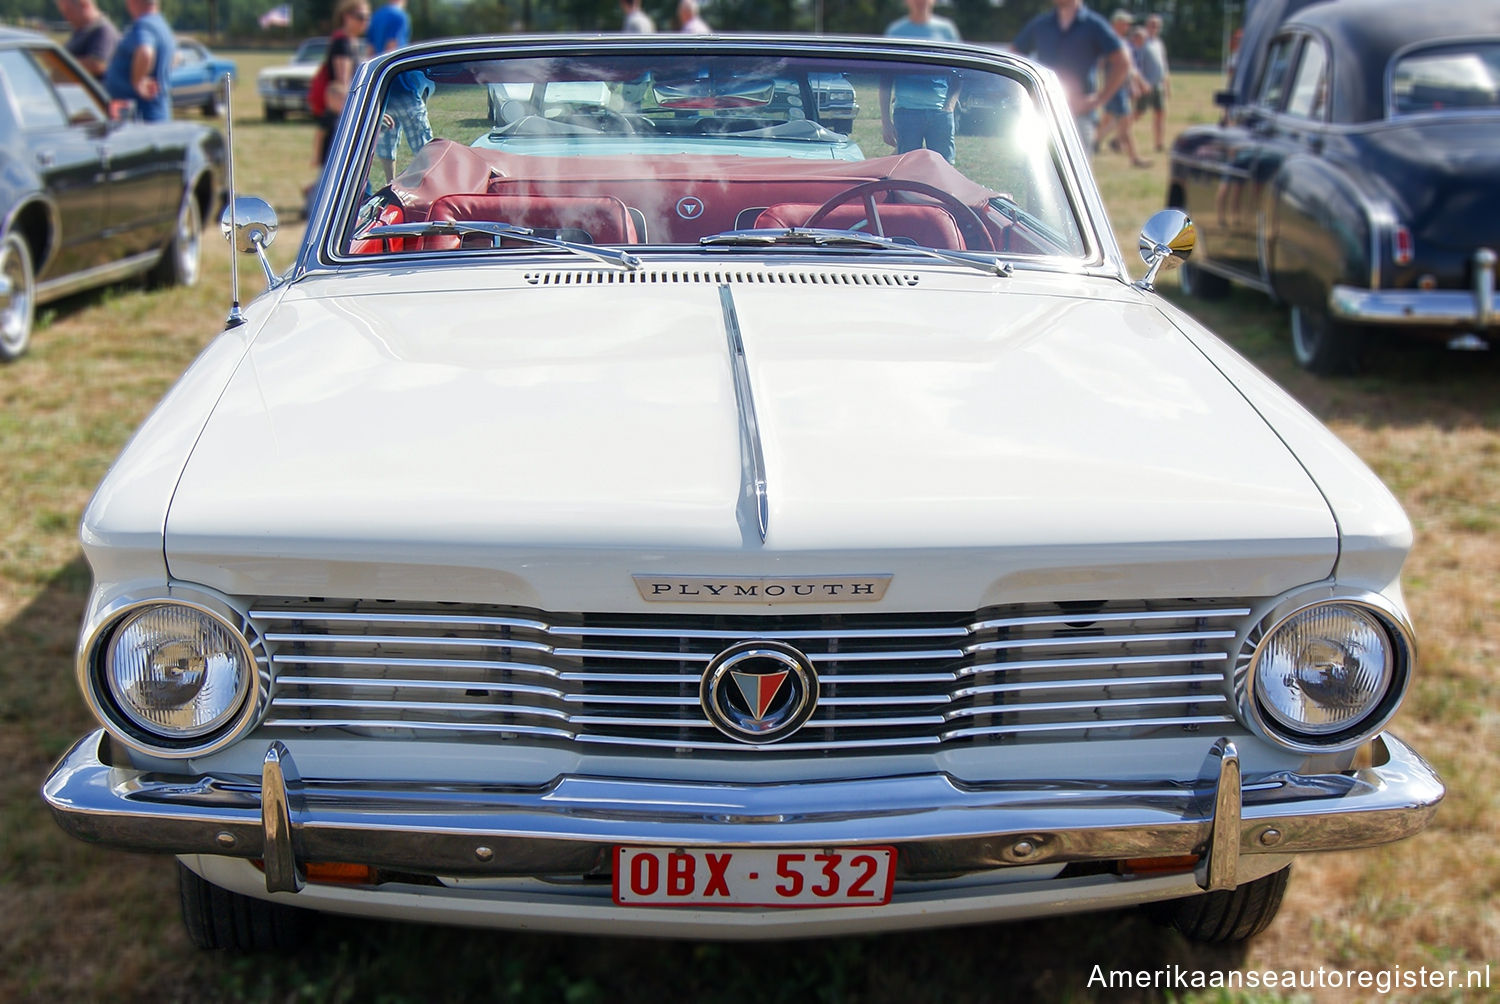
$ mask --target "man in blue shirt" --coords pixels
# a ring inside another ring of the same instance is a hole
[[[951,163],[955,160],[954,118],[953,113],[958,97],[958,86],[948,75],[930,76],[918,74],[903,74],[893,79],[884,79],[880,85],[879,98],[884,141],[901,153],[925,147],[939,153]],[[906,0],[909,15],[890,24],[884,33],[891,37],[950,41],[961,41],[954,22],[933,15],[935,0]]]
[[[103,81],[106,90],[116,107],[132,103],[140,120],[149,122],[166,121],[171,118],[169,76],[175,50],[175,40],[172,30],[159,12],[157,0],[126,0],[126,6],[133,19],[111,56]]]
[[[424,100],[432,84],[422,73],[410,71],[399,75],[391,82],[386,99],[383,120],[385,124],[377,137],[375,155],[381,166],[388,184],[393,178],[395,152],[400,136],[404,134],[410,152],[414,155],[433,138]],[[390,0],[371,17],[366,37],[375,56],[406,46],[410,41],[410,20],[404,9],[406,0]]]
[[[1033,57],[1056,72],[1063,84],[1085,151],[1093,151],[1097,112],[1127,81],[1131,66],[1124,42],[1105,18],[1089,9],[1079,0],[1053,0],[1055,10],[1042,12],[1025,26],[1012,43],[1013,50]],[[1095,87],[1095,68],[1101,59],[1105,61],[1106,78],[1102,87]]]

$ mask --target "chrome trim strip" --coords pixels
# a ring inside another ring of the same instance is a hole
[[[731,286],[726,283],[719,286],[720,297],[739,413],[744,501],[754,503],[760,542],[764,544],[768,531],[768,501],[765,464],[761,439],[755,412],[752,387],[740,326],[734,306]]]
[[[503,661],[448,659],[431,659],[406,657],[356,656],[334,656],[279,654],[272,657],[272,662],[277,665],[382,666],[412,668],[501,670],[556,677],[560,674],[558,670],[538,664]]]
[[[966,647],[967,652],[1006,650],[1030,648],[1091,645],[1095,646],[1124,645],[1146,642],[1211,640],[1232,639],[1238,635],[1236,630],[1105,636],[1075,636],[1011,639],[979,643]]]
[[[1111,656],[1068,659],[1018,661],[995,663],[986,663],[962,667],[955,671],[961,676],[971,676],[999,672],[1010,672],[1021,670],[1081,668],[1095,667],[1221,661],[1230,659],[1229,653],[1221,651],[1205,651],[1193,653],[1172,653],[1136,656]]]
[[[1394,737],[1382,736],[1375,765],[1347,773],[1266,775],[1243,787],[1226,769],[1217,778],[1104,783],[1063,778],[1038,782],[963,783],[943,773],[767,784],[676,782],[565,775],[544,786],[319,780],[298,784],[300,807],[286,816],[297,861],[334,860],[433,874],[584,874],[618,843],[679,847],[844,845],[852,841],[894,845],[913,873],[990,869],[1013,865],[1201,853],[1207,844],[1222,858],[1373,846],[1413,835],[1425,827],[1445,793],[1441,781],[1423,760]],[[63,829],[91,842],[133,851],[264,857],[262,805],[276,799],[242,776],[168,775],[108,766],[99,759],[105,737],[96,730],[69,750],[44,782],[43,795]],[[1022,839],[1033,845],[1023,861],[1005,853]],[[1282,839],[1269,848],[1259,837],[1273,827]],[[1237,821],[1229,820],[1229,799],[1243,805]],[[291,773],[291,757],[278,754],[278,763]],[[492,855],[475,856],[477,846],[492,848]]]
[[[1250,607],[1142,611],[1138,612],[1114,612],[1106,613],[1081,611],[1075,614],[1065,614],[989,619],[970,624],[970,632],[996,628],[1060,624],[1064,625],[1125,622],[1145,620],[1180,619],[1201,619],[1248,616],[1252,612]]]
[[[525,628],[540,631],[550,631],[546,623],[534,620],[496,616],[472,615],[445,615],[366,612],[331,612],[302,610],[254,609],[248,614],[253,619],[267,621],[329,622],[378,623],[405,623],[447,626],[469,625]]]
[[[1014,704],[985,705],[959,709],[945,713],[945,718],[951,720],[1001,714],[1013,714],[1042,712],[1166,706],[1188,704],[1206,704],[1223,703],[1228,700],[1227,695],[1216,693],[1186,695],[1077,701],[1066,701]],[[1109,724],[1109,719],[1098,719],[1084,724],[1092,725]]]
[[[364,687],[387,689],[408,688],[446,690],[481,690],[494,692],[505,691],[566,700],[573,700],[575,696],[556,689],[507,681],[502,683],[466,680],[451,680],[389,679],[368,677],[360,678],[280,676],[277,681],[279,687],[299,686]],[[286,699],[278,699],[277,704],[284,703]],[[648,698],[638,698],[644,702]]]
[[[1099,720],[1071,723],[1030,723],[966,728],[943,733],[942,740],[978,736],[1067,731],[1090,731],[1108,728],[1173,726],[1183,725],[1232,724],[1237,720],[1231,716],[1197,716],[1177,718],[1156,718],[1113,720]]]
[[[1088,688],[1096,688],[1102,685],[1112,689],[1139,686],[1171,684],[1191,684],[1202,683],[1223,684],[1223,674],[1192,674],[1173,676],[1121,678],[1112,678],[1102,681],[1098,678],[1091,678],[1049,681],[1009,682],[961,689],[953,692],[954,699],[985,694]]]
[[[418,644],[440,647],[479,647],[548,652],[554,651],[548,644],[518,639],[479,637],[474,636],[458,637],[449,635],[417,636],[268,633],[264,636],[266,641],[281,643],[313,643],[326,644],[353,643],[369,645],[387,645]]]
[[[36,284],[36,301],[39,305],[72,295],[98,286],[114,283],[145,271],[161,259],[163,251],[157,250],[135,255],[117,262],[113,262]]]

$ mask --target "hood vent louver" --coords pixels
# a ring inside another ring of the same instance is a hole
[[[801,285],[910,287],[919,285],[919,275],[873,271],[823,270],[774,271],[679,268],[626,271],[607,269],[564,270],[525,273],[525,281],[532,285],[557,286],[598,285],[710,284]]]

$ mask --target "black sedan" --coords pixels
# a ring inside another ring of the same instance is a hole
[[[221,202],[220,171],[225,156],[222,138],[212,128],[184,123],[146,123],[110,120],[108,101],[90,76],[50,40],[32,34],[0,29],[0,267],[0,361],[10,361],[27,350],[36,305],[93,287],[142,274],[161,284],[194,284],[198,279],[203,222]]]
[[[1220,297],[1232,280],[1261,290],[1289,306],[1294,354],[1304,368],[1323,374],[1350,372],[1370,332],[1384,328],[1441,337],[1458,346],[1480,347],[1500,336],[1500,317],[1494,306],[1496,252],[1500,245],[1500,6],[1491,0],[1460,0],[1414,9],[1409,0],[1261,0],[1252,9],[1236,75],[1217,101],[1225,110],[1221,124],[1187,130],[1174,142],[1167,204],[1189,211],[1197,227],[1200,246],[1182,273],[1182,286],[1195,296]]]

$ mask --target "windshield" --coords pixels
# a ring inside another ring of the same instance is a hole
[[[1407,53],[1396,60],[1392,73],[1391,109],[1393,114],[1400,115],[1453,110],[1486,110],[1500,107],[1500,42],[1474,42],[1431,48]]]
[[[719,255],[745,243],[722,239],[733,231],[814,228],[865,233],[904,245],[1011,257],[1082,257],[1086,246],[1047,120],[1027,79],[1017,71],[813,56],[677,53],[645,55],[604,49],[584,56],[464,59],[434,57],[384,79],[352,149],[364,196],[343,220],[341,254],[377,255],[440,251],[555,253],[555,249],[489,227],[415,227],[421,223],[505,224],[554,241],[594,245],[699,246]],[[879,242],[844,242],[813,246],[877,253]]]

